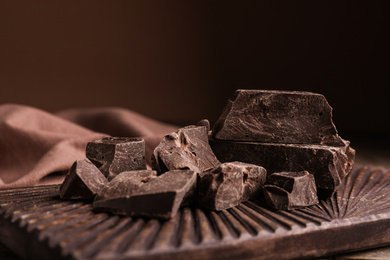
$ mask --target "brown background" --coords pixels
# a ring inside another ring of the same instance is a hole
[[[334,109],[334,120],[341,136],[353,139],[357,136],[371,142],[369,135],[378,143],[389,142],[389,98],[384,91],[389,87],[389,42],[386,38],[389,33],[389,16],[385,1],[181,1],[10,1],[0,1],[0,103],[16,103],[30,105],[52,112],[71,107],[119,106],[125,107],[159,120],[181,124],[195,123],[202,118],[209,118],[213,123],[220,113],[228,97],[238,88],[305,90],[324,94]]]

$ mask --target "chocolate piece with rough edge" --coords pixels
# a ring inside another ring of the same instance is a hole
[[[234,94],[228,101],[220,117],[213,127],[212,133],[214,138],[220,140],[243,141],[250,141],[272,143],[311,144],[338,146],[344,146],[343,140],[338,136],[337,131],[332,121],[332,109],[323,95],[309,92],[264,90],[237,90]]]
[[[109,137],[98,140],[88,142],[86,149],[86,157],[92,161],[100,170],[109,181],[121,172],[135,170],[142,170],[146,169],[145,152],[145,143],[142,138],[122,137]]]
[[[226,162],[228,163],[223,163],[217,167],[198,174],[198,183],[197,204],[201,207],[218,211],[230,208],[239,204],[240,203],[259,196],[262,190],[267,174],[266,170],[262,166],[239,162]]]
[[[60,187],[60,197],[64,199],[92,199],[108,182],[106,178],[92,162],[86,159],[74,162]]]
[[[305,170],[300,172],[282,172],[274,173],[269,176],[268,177],[263,190],[265,199],[268,205],[274,209],[289,210],[302,207],[314,205],[319,203],[317,193],[314,176]]]
[[[129,194],[139,189],[142,184],[147,182],[151,179],[158,177],[156,171],[152,170],[135,170],[133,171],[126,171],[119,174],[110,181],[108,186],[107,184],[96,197],[95,200],[98,200],[119,197],[123,196],[123,194]],[[122,184],[126,182],[126,185]]]
[[[266,169],[269,174],[276,172],[289,171],[308,171],[314,175],[316,183],[318,194],[321,199],[325,199],[333,194],[340,184],[341,180],[350,172],[354,161],[355,154],[355,150],[350,147],[348,141],[344,141],[344,146],[336,147],[317,145],[289,144],[262,143],[254,142],[244,142],[226,141],[216,140],[210,137],[210,145],[218,159],[223,162],[238,161],[260,165]]]
[[[152,156],[152,168],[160,174],[170,170],[185,169],[190,169],[198,173],[217,166],[220,164],[210,147],[208,141],[208,132],[206,126],[187,126],[165,136],[158,146],[155,149]]]
[[[97,210],[109,211],[116,214],[134,216],[154,218],[168,219],[174,216],[184,200],[188,199],[188,194],[193,194],[196,184],[196,173],[190,170],[177,170],[173,171],[169,171],[157,177],[153,171],[147,171],[135,173],[130,171],[121,173],[105,186],[95,198],[92,206]]]
[[[208,132],[209,130],[210,132],[211,126],[210,128],[210,123],[208,119],[204,119],[200,120],[197,124],[197,126],[205,126]]]

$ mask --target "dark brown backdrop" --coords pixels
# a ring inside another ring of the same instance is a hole
[[[162,121],[181,124],[194,123],[203,118],[216,119],[229,96],[238,88],[305,90],[324,94],[334,109],[334,121],[342,136],[360,134],[367,136],[371,133],[385,140],[390,133],[388,96],[384,92],[389,85],[389,64],[388,45],[389,19],[385,1],[180,1],[10,1],[0,1],[0,103],[21,103],[52,111],[73,107],[117,106],[128,108]]]

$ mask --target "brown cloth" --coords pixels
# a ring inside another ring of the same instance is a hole
[[[145,140],[146,148],[146,158],[149,165],[152,152],[166,134],[176,131],[177,127],[156,121],[129,110],[121,108],[105,108],[69,109],[53,114],[31,107],[12,104],[0,105],[0,189],[8,188],[61,183],[67,171],[74,161],[85,158],[85,149],[87,142],[107,136],[117,136],[140,137]]]

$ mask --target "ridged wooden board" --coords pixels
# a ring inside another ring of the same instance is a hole
[[[58,196],[58,185],[33,187],[4,190],[0,190],[0,241],[25,259],[93,259],[100,260],[116,259],[281,259],[308,258],[386,245],[390,244],[390,173],[382,169],[372,169],[364,167],[353,169],[352,173],[344,180],[338,192],[331,198],[315,206],[291,211],[277,211],[268,209],[259,203],[247,202],[231,209],[218,212],[208,211],[197,208],[181,208],[175,218],[168,221],[117,216],[105,213],[94,212],[88,202],[61,200]]]

